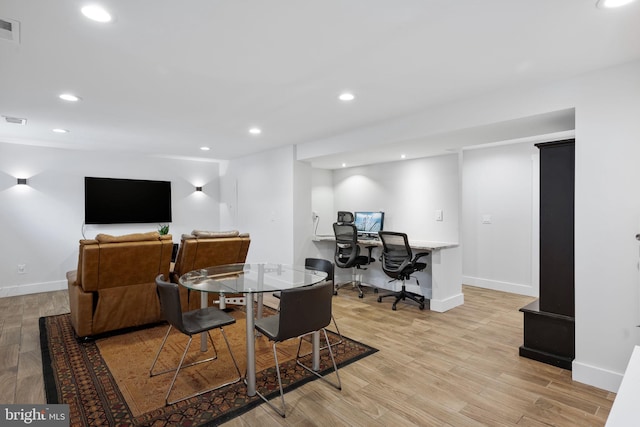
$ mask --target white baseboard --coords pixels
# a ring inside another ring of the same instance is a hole
[[[574,360],[572,363],[572,379],[579,382],[612,392],[617,393],[623,378],[624,373],[615,372],[583,363]]]
[[[464,295],[461,293],[445,299],[440,300],[432,299],[430,301],[430,310],[437,312],[445,312],[456,307],[464,304]]]
[[[67,280],[62,280],[60,281],[56,281],[40,283],[27,284],[5,287],[0,288],[0,298],[24,295],[62,290],[66,290],[68,286]]]
[[[522,284],[492,280],[468,276],[463,276],[463,283],[467,285],[488,289],[535,297],[539,297],[539,291],[531,286]]]

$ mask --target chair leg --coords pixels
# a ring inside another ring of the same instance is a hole
[[[189,336],[189,339],[182,356],[177,369],[176,370],[171,382],[169,388],[165,397],[165,405],[167,405],[175,403],[177,401],[169,402],[169,397],[173,387],[178,374],[182,366],[184,360],[189,349],[190,345],[192,341],[192,336]]]
[[[221,326],[220,330],[222,335],[224,339],[231,357],[234,364],[234,366],[238,375],[238,379],[226,384],[216,387],[219,388],[223,386],[232,384],[239,381],[242,377],[240,373],[239,367],[234,355],[232,351],[231,350],[230,344],[226,335],[223,328]]]
[[[166,342],[168,337],[171,330],[171,326],[170,326],[165,336],[152,365],[150,371],[150,377],[152,377],[163,374],[171,372],[175,372],[177,368],[170,368],[163,371],[157,372],[153,372],[153,369]],[[207,332],[211,346],[213,350],[214,354],[212,357],[185,365],[184,368],[215,360],[217,359],[218,355],[217,349],[209,333]]]
[[[343,338],[340,332],[334,316],[332,313],[332,320],[335,327],[337,333],[339,337],[339,340],[336,342],[332,344],[330,344],[331,346],[340,344],[343,340]]]
[[[343,338],[340,332],[334,317],[332,313],[332,320],[339,338],[336,342],[330,343],[328,340],[326,345],[320,347],[319,350],[323,350],[327,348],[327,345],[335,346],[340,344],[343,342]],[[306,356],[311,353],[310,352],[303,355],[300,355],[301,357]],[[310,335],[308,335],[304,337],[308,337]]]
[[[330,355],[333,365],[334,371],[336,375],[337,379],[337,383],[334,383],[328,380],[325,376],[321,375],[317,372],[311,368],[305,365],[299,361],[300,355],[300,351],[303,337],[301,337],[299,343],[298,349],[296,357],[296,363],[322,380],[331,385],[341,391],[341,382],[338,371],[333,352],[331,344],[327,346]],[[325,327],[322,330],[324,334],[326,342],[329,342],[327,333]]]
[[[149,376],[151,377],[164,373],[168,372],[171,370],[166,370],[159,373],[154,373],[153,370],[161,352],[167,340],[172,327],[170,324],[169,327],[166,333],[159,349],[157,353],[149,371]]]
[[[256,394],[266,403],[280,415],[284,418],[286,417],[286,407],[284,398],[284,394],[282,384],[281,377],[277,355],[277,351],[276,342],[273,342],[273,351],[276,370],[278,381],[280,391],[281,403],[282,408],[279,408],[270,401],[262,394],[256,390]]]
[[[403,291],[405,297],[419,304],[423,304],[425,299],[425,297],[424,296],[412,293],[405,290],[404,293]]]
[[[386,297],[395,297],[395,301],[392,305],[392,310],[396,311],[398,302],[407,298],[419,304],[419,310],[424,310],[425,306],[424,299],[425,301],[425,297],[411,292],[406,291],[405,282],[403,279],[401,290],[397,292],[392,292],[379,296],[377,300],[379,303],[383,301],[381,300]]]
[[[224,339],[238,376],[232,380],[215,386],[172,401],[168,401],[176,381],[178,375],[181,369],[217,359],[218,357],[218,353],[209,330],[207,334],[215,355],[210,358],[188,364],[183,366],[184,361],[191,345],[193,338],[194,337],[190,336],[178,366],[176,369],[165,398],[165,405],[171,405],[180,401],[188,399],[223,387],[229,385],[236,383],[242,379],[237,362],[234,356],[223,328],[219,328]],[[166,335],[150,371],[150,376],[155,376],[175,370],[171,369],[156,373],[152,372],[159,355],[165,343],[170,331],[170,328]]]
[[[284,418],[286,417],[286,407],[281,377],[277,355],[277,343],[273,342],[273,348],[274,358],[280,393],[281,403],[281,408],[279,408],[258,391],[255,393],[266,403],[280,415]],[[299,354],[303,336],[300,338],[296,360],[296,364],[302,367],[306,370],[312,373],[322,380],[326,382],[341,391],[341,383],[334,355],[330,344],[327,346],[332,362],[337,379],[337,383],[333,383],[322,375],[305,365],[299,361],[300,354]],[[327,333],[325,328],[322,329],[326,342],[329,342]]]
[[[341,284],[335,283],[334,286],[334,295],[337,295],[339,289],[350,284],[358,290],[358,298],[364,298],[364,293],[361,278],[362,277],[361,273],[358,273],[358,270],[362,270],[360,268],[352,267],[352,280],[348,282],[340,283]],[[377,288],[374,287],[374,293],[378,292]]]

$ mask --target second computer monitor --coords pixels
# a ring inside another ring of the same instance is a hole
[[[369,211],[367,212],[355,212],[354,219],[354,223],[359,234],[377,234],[378,232],[383,230],[384,218],[384,212],[377,212]]]

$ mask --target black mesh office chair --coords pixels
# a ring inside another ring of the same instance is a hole
[[[383,298],[391,296],[396,297],[391,310],[396,310],[397,303],[401,300],[409,299],[418,303],[421,311],[425,308],[424,296],[406,291],[405,282],[414,272],[424,270],[428,264],[417,261],[421,258],[429,255],[429,252],[425,252],[417,253],[414,257],[406,234],[386,231],[380,231],[379,236],[383,245],[383,251],[381,257],[382,269],[393,281],[398,280],[402,280],[402,289],[398,292],[392,292],[378,297],[378,302],[382,302]],[[416,277],[416,282],[419,284]]]
[[[354,215],[352,212],[346,211],[338,211],[337,214],[337,222],[341,224],[350,224],[354,223]]]
[[[216,307],[210,307],[198,309],[183,313],[181,309],[179,290],[177,284],[166,282],[163,275],[158,275],[156,280],[157,289],[160,301],[163,318],[169,323],[169,327],[155,358],[149,372],[150,377],[170,372],[175,372],[165,398],[166,406],[240,381],[241,377],[238,365],[232,352],[223,327],[237,322],[234,318]],[[217,359],[218,355],[209,330],[219,328],[225,341],[237,372],[237,378],[232,380],[178,399],[173,401],[168,400],[179,372],[183,368]],[[184,351],[177,368],[165,370],[160,372],[152,372],[173,327],[189,337]],[[215,356],[182,366],[191,344],[193,335],[206,332]]]
[[[340,268],[347,268],[352,269],[352,281],[346,283],[334,285],[334,295],[336,295],[339,288],[352,283],[359,291],[359,298],[362,298],[364,294],[361,285],[361,281],[356,271],[359,269],[366,269],[362,266],[368,265],[375,260],[371,256],[371,251],[374,246],[367,246],[368,252],[368,256],[360,254],[360,247],[358,244],[358,238],[356,226],[352,223],[343,223],[335,222],[333,226],[336,243],[334,257],[335,265]]]
[[[273,342],[273,351],[282,404],[282,408],[278,408],[259,392],[256,393],[282,417],[286,417],[286,409],[277,353],[277,343],[293,338],[300,337],[296,360],[297,364],[339,390],[341,390],[341,384],[335,360],[331,346],[326,346],[330,355],[335,373],[338,381],[333,383],[313,369],[300,362],[300,350],[303,337],[313,332],[322,331],[326,342],[330,342],[325,328],[331,323],[332,313],[332,284],[327,281],[320,284],[299,288],[290,289],[282,291],[280,295],[280,311],[276,315],[255,320],[255,328]],[[322,365],[318,371],[323,370]]]

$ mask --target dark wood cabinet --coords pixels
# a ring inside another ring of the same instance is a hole
[[[524,314],[524,345],[520,347],[520,355],[570,370],[575,355],[574,288],[574,212],[575,140],[565,140],[535,145],[540,149],[540,298],[521,309]]]

